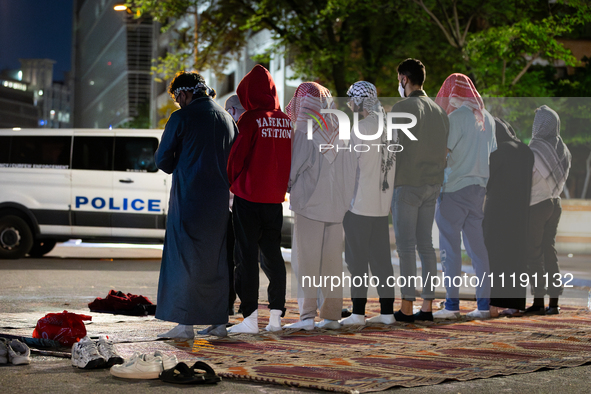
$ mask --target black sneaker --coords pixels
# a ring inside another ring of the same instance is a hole
[[[431,312],[425,312],[421,310],[420,311],[414,314],[414,320],[417,321],[433,321],[433,313]]]
[[[560,307],[552,307],[548,306],[550,307],[546,307],[545,312],[546,315],[555,315],[560,313]]]
[[[400,310],[394,313],[394,317],[397,322],[402,322],[413,323],[415,320],[415,315],[407,315],[403,313]]]
[[[533,306],[533,305],[525,309],[524,315],[545,315],[545,310],[543,306]]]

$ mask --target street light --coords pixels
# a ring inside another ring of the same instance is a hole
[[[129,14],[133,14],[132,10],[130,8],[123,4],[117,4],[112,8],[116,11],[125,11]],[[138,9],[136,12],[136,16],[139,18],[141,14],[140,10]]]
[[[117,11],[128,11],[126,12],[131,13],[131,11],[126,5],[122,4],[117,4],[114,6],[114,10]]]

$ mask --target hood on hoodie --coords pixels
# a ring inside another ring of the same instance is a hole
[[[260,65],[256,65],[241,81],[238,86],[236,91],[240,101],[245,110],[279,110],[280,107],[275,84],[268,70],[264,67]]]

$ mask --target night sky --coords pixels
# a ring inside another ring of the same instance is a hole
[[[54,80],[64,80],[64,72],[71,70],[72,14],[73,0],[0,0],[0,69],[16,69],[20,68],[19,58],[48,58],[57,62],[54,66]]]

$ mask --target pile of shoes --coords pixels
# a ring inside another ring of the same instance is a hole
[[[22,342],[17,339],[13,339],[10,341],[4,338],[0,338],[0,364],[5,364],[10,363],[14,365],[23,365],[30,364],[30,349],[26,344]]]
[[[87,336],[73,345],[71,358],[72,362],[72,366],[84,369],[94,369],[111,367],[117,364],[121,364],[125,361],[117,352],[115,346],[106,336],[100,337],[98,341],[94,341]]]
[[[201,361],[197,361],[191,368],[184,362],[179,363],[175,355],[168,356],[159,351],[155,351],[154,353],[150,354],[136,352],[127,360],[122,364],[111,367],[110,373],[114,376],[121,378],[132,379],[159,379],[166,383],[189,384],[214,384],[222,380],[210,366]]]

